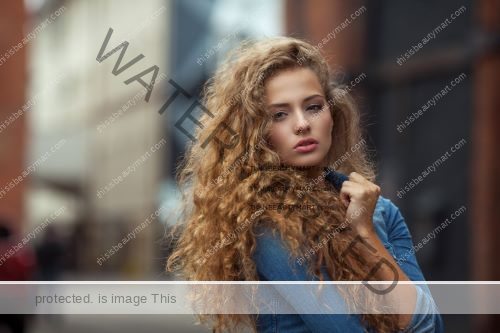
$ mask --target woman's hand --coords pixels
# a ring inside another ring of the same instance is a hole
[[[376,204],[381,191],[379,186],[369,181],[359,174],[355,172],[349,173],[349,179],[343,183],[340,193],[340,197],[342,201],[347,208],[346,217],[348,224],[354,231],[362,236],[372,234],[374,230],[372,219]]]

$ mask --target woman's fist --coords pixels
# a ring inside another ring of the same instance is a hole
[[[340,193],[340,197],[342,201],[347,208],[346,217],[350,227],[357,232],[361,234],[366,234],[374,231],[372,219],[376,204],[381,191],[379,186],[371,182],[356,172],[349,173],[349,179],[343,183]]]

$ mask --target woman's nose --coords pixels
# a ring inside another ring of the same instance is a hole
[[[310,123],[302,112],[299,112],[297,116],[294,131],[297,135],[298,134],[302,132],[306,132],[310,130]]]

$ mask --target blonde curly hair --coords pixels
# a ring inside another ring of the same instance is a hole
[[[336,169],[346,174],[354,171],[373,181],[375,176],[372,164],[368,160],[365,146],[353,151],[349,149],[362,141],[359,114],[351,96],[345,88],[331,80],[332,73],[323,55],[307,42],[289,37],[276,37],[255,41],[246,41],[230,53],[211,79],[205,85],[203,93],[203,104],[209,111],[217,111],[215,116],[204,113],[199,120],[203,126],[197,128],[194,134],[197,141],[189,144],[184,160],[178,171],[179,187],[183,195],[182,221],[173,232],[175,236],[175,249],[167,261],[167,271],[179,272],[186,280],[203,281],[254,281],[259,280],[252,254],[256,247],[256,238],[252,227],[260,223],[267,223],[280,235],[287,245],[292,256],[296,258],[314,245],[313,235],[331,218],[331,228],[337,228],[345,218],[345,207],[340,203],[338,192],[313,192],[307,193],[322,205],[335,206],[333,210],[324,210],[318,218],[308,221],[306,233],[302,227],[303,220],[300,212],[294,212],[286,219],[280,211],[266,210],[258,219],[251,219],[252,212],[251,206],[263,206],[275,198],[273,193],[253,191],[250,186],[264,187],[277,183],[295,187],[306,187],[309,181],[303,172],[285,170],[273,172],[252,171],[251,166],[260,167],[266,164],[280,165],[279,156],[266,141],[271,123],[270,117],[265,107],[265,81],[283,70],[298,67],[307,67],[315,72],[324,91],[334,123],[332,134],[332,144],[326,159],[329,165],[347,155],[347,159]],[[325,264],[330,279],[341,281],[358,281],[360,276],[366,276],[369,270],[356,260],[347,258],[343,262],[360,274],[355,276],[339,262],[339,256],[351,242],[340,233],[317,252],[316,261],[307,263],[309,271],[324,279],[319,268]],[[236,330],[241,326],[249,326],[256,330],[254,319],[249,315],[226,314],[222,315],[200,315],[199,319],[204,322],[211,318],[214,331]],[[387,314],[362,314],[361,318],[366,327],[373,327],[382,332],[389,332],[397,328],[398,316]],[[222,247],[213,255],[206,255],[215,244],[219,244],[235,230],[240,230],[234,242]],[[288,192],[284,204],[294,204],[298,198],[296,193]],[[216,140],[210,140],[214,130],[219,139],[227,145],[225,150]],[[348,302],[357,302],[353,294],[344,296]],[[221,123],[234,130],[216,130]],[[258,144],[260,148],[247,155],[246,151]],[[251,221],[251,226],[242,228],[246,221]],[[241,164],[241,156],[245,156],[245,161]]]

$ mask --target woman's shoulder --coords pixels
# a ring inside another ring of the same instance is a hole
[[[374,216],[380,215],[389,231],[394,228],[396,224],[401,223],[405,223],[400,210],[390,199],[382,196],[379,196],[375,209]]]
[[[399,208],[389,199],[381,195],[380,195],[377,202],[376,206],[377,207],[375,208],[380,210],[385,214],[391,213],[392,210],[399,210]]]
[[[378,200],[373,218],[373,223],[376,231],[380,239],[383,241],[386,248],[412,246],[412,234],[400,210],[391,200],[381,196]]]

